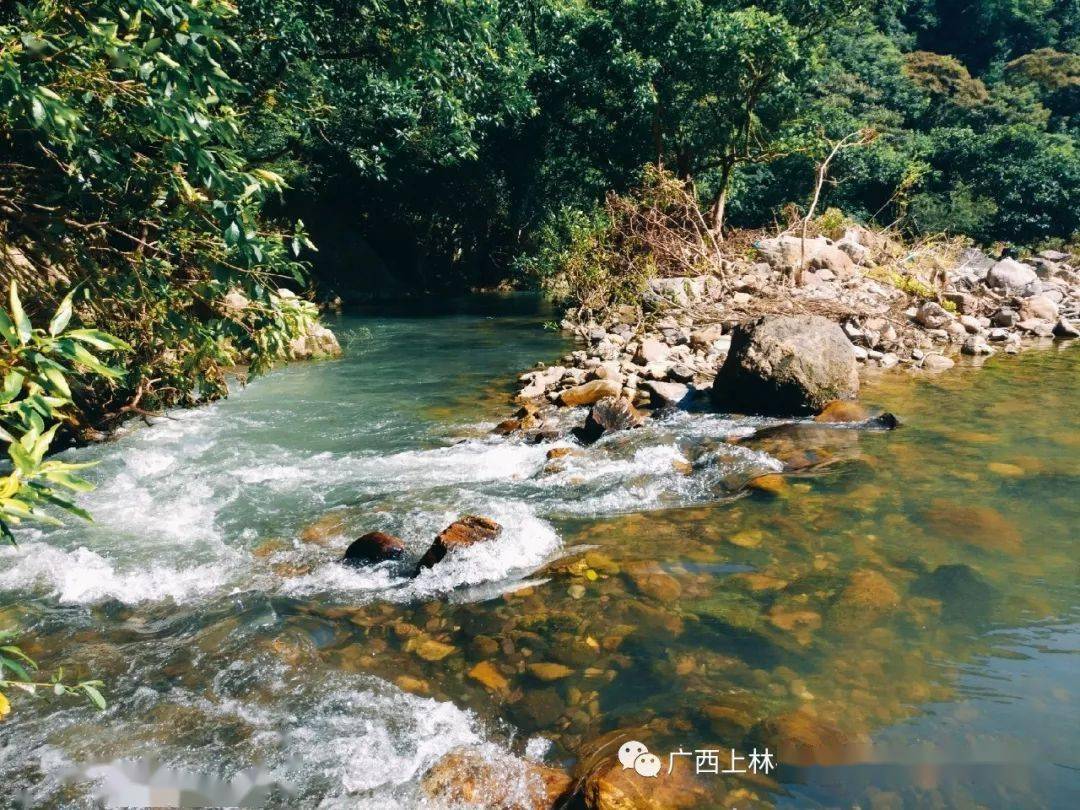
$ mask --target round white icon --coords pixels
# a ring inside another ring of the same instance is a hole
[[[652,753],[643,753],[636,758],[634,765],[635,771],[641,776],[651,778],[657,776],[661,769],[661,759]]]
[[[624,770],[632,768],[641,776],[648,778],[652,778],[657,776],[661,768],[660,758],[650,753],[645,745],[638,741],[628,741],[621,746],[618,753],[619,760]]]
[[[648,754],[647,746],[638,741],[628,741],[621,746],[618,753],[618,758],[624,769],[634,768],[636,759],[643,754]]]

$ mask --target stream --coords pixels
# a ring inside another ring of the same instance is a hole
[[[346,316],[332,324],[346,350],[341,360],[291,365],[237,389],[227,401],[126,426],[113,441],[64,453],[73,460],[99,462],[87,472],[98,488],[79,500],[96,521],[21,532],[19,547],[0,547],[0,627],[21,627],[23,648],[46,670],[103,679],[109,708],[13,695],[13,712],[0,726],[0,806],[58,807],[139,804],[150,781],[225,805],[396,808],[423,804],[422,776],[443,754],[465,745],[512,766],[518,756],[567,768],[607,734],[629,732],[662,756],[680,749],[772,747],[780,766],[764,779],[704,776],[699,806],[864,807],[1068,807],[1080,793],[1080,579],[1075,546],[1080,519],[1080,350],[1066,345],[920,377],[887,371],[864,382],[863,401],[903,419],[895,432],[801,425],[754,437],[778,421],[681,412],[560,456],[568,441],[530,445],[494,435],[490,429],[507,416],[516,373],[570,349],[533,298],[511,296],[448,303],[436,311]],[[465,513],[489,516],[505,527],[497,541],[458,553],[413,579],[410,570],[440,530]],[[399,535],[408,545],[408,561],[355,570],[337,562],[351,538],[376,529]],[[747,479],[792,467],[778,496],[742,489]],[[474,675],[482,663],[499,673],[497,689]],[[509,778],[502,801],[520,788]]]

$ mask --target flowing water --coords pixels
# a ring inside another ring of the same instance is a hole
[[[150,781],[229,805],[409,807],[425,801],[419,778],[447,751],[468,745],[513,769],[519,755],[569,768],[610,739],[638,738],[664,759],[655,806],[667,806],[669,752],[770,746],[780,764],[768,777],[697,774],[680,799],[705,807],[1070,806],[1080,789],[1077,528],[1080,523],[1080,412],[1076,405],[1080,352],[1072,347],[999,358],[932,379],[890,373],[867,382],[863,399],[901,415],[905,426],[892,432],[787,425],[707,414],[679,414],[558,458],[563,442],[528,445],[490,434],[506,413],[515,373],[568,347],[526,300],[511,299],[425,315],[344,318],[338,326],[348,349],[340,361],[292,365],[237,391],[228,401],[128,427],[117,440],[66,454],[100,463],[89,472],[98,488],[83,499],[97,522],[24,533],[20,547],[0,549],[0,625],[22,627],[24,647],[46,667],[105,680],[109,709],[102,714],[79,702],[18,700],[0,730],[0,801],[41,807],[148,803]],[[413,565],[442,527],[467,512],[491,516],[505,527],[501,537],[411,578],[409,563],[355,571],[336,562],[350,538],[377,528],[405,538]],[[787,469],[780,492],[744,491],[749,477]],[[510,777],[500,789],[507,798],[522,788]]]

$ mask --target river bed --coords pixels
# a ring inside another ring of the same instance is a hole
[[[1077,528],[1080,523],[1079,351],[1069,347],[996,358],[933,378],[886,372],[865,382],[863,400],[902,417],[896,432],[808,428],[747,442],[768,421],[684,412],[554,459],[566,442],[527,445],[493,435],[519,371],[568,349],[528,298],[465,302],[436,313],[345,317],[336,326],[347,351],[339,361],[291,365],[238,390],[228,401],[127,427],[116,440],[65,454],[100,463],[88,472],[99,488],[82,498],[96,522],[23,533],[20,547],[0,549],[0,626],[20,625],[25,647],[43,665],[105,680],[109,708],[104,714],[78,703],[19,700],[0,730],[0,776],[9,799],[37,807],[136,803],[149,774],[224,804],[389,808],[420,805],[422,774],[446,752],[465,745],[512,764],[519,755],[569,768],[609,734],[630,733],[668,761],[669,751],[772,746],[780,766],[765,779],[700,775],[698,806],[1067,806],[1080,789]],[[354,571],[336,563],[350,538],[378,528],[404,538],[413,564],[440,529],[468,512],[490,516],[504,525],[503,536],[411,579],[406,565]],[[741,490],[745,480],[807,459],[778,495]]]

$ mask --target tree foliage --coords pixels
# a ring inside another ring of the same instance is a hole
[[[5,276],[19,280],[35,310],[54,306],[71,287],[79,289],[73,305],[85,325],[110,328],[134,348],[126,359],[126,385],[115,388],[116,400],[100,402],[101,409],[115,410],[132,401],[145,408],[224,393],[223,369],[244,360],[259,371],[280,354],[287,341],[272,295],[284,278],[297,285],[305,279],[297,257],[309,240],[299,224],[283,231],[260,214],[266,201],[284,190],[282,177],[250,160],[241,147],[246,91],[224,69],[241,48],[229,32],[236,22],[234,8],[223,0],[99,0],[75,3],[46,0],[5,7],[0,16],[0,259]],[[233,289],[252,302],[244,319],[224,303]]]
[[[8,156],[0,160],[0,232],[6,273],[18,277],[32,304],[48,310],[69,288],[78,287],[75,305],[85,324],[109,326],[132,345],[127,388],[115,406],[193,400],[223,392],[223,368],[242,360],[261,370],[282,352],[297,321],[281,314],[277,286],[308,282],[299,258],[312,242],[298,220],[312,223],[316,282],[326,291],[432,291],[501,281],[517,255],[537,250],[567,207],[593,218],[608,196],[640,185],[642,165],[663,166],[696,194],[712,229],[769,224],[790,203],[805,204],[826,146],[855,131],[879,132],[872,145],[837,156],[820,201],[856,217],[1024,244],[1076,234],[1078,8],[1074,0],[887,0],[260,0],[96,0],[80,3],[45,1],[0,9],[0,135]],[[242,314],[225,303],[234,291],[251,304]]]

